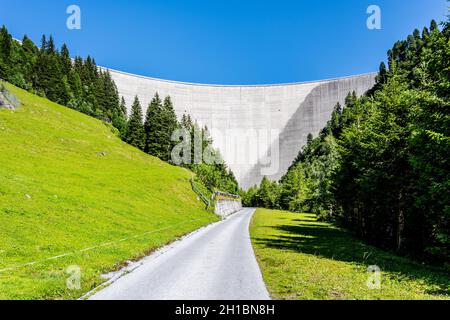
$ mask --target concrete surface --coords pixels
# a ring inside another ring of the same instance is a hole
[[[176,243],[163,254],[157,254],[144,259],[142,266],[122,277],[105,289],[92,296],[91,300],[266,300],[270,299],[252,248],[249,232],[250,221],[255,211],[254,209],[245,209],[220,222],[209,226]]]
[[[360,96],[374,85],[375,74],[367,74],[332,80],[278,85],[238,86],[205,85],[161,80],[110,70],[121,96],[125,98],[129,109],[134,98],[138,96],[145,111],[157,91],[162,97],[171,96],[178,118],[187,113],[201,125],[206,126],[211,130],[215,145],[220,151],[242,187],[246,189],[260,182],[265,175],[272,180],[279,180],[287,171],[305,143],[309,133],[317,135],[330,119],[332,111],[338,100],[342,105],[348,93],[355,90]],[[279,150],[279,158],[274,150]]]
[[[242,200],[235,200],[219,199],[215,204],[215,214],[222,217],[223,218],[225,218],[237,212],[241,211],[243,207],[242,204]]]

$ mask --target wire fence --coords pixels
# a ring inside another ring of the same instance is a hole
[[[210,200],[208,197],[204,195],[202,191],[197,186],[195,183],[194,178],[189,181],[191,182],[192,190],[197,194],[199,198],[205,205],[207,210],[217,211],[215,210],[216,204],[217,203],[221,200],[226,200],[236,202],[240,204],[242,203],[241,201],[241,197],[238,195],[236,195],[224,192],[218,191],[214,192]]]
[[[194,179],[192,179],[190,180],[193,191],[198,195],[200,199],[205,205],[207,209],[211,206],[211,200],[208,199],[196,185],[194,181]]]

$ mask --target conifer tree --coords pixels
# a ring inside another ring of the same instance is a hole
[[[122,113],[121,107],[120,104],[120,100],[118,90],[113,80],[109,71],[108,69],[104,74],[105,96],[105,109],[107,110],[106,114],[108,115],[112,114],[116,112],[118,113]]]
[[[328,126],[330,130],[333,135],[337,136],[341,133],[342,127],[341,119],[342,113],[342,107],[340,103],[338,102],[335,107],[332,114],[332,118]]]
[[[162,160],[166,161],[170,161],[171,157],[171,151],[175,145],[171,138],[173,133],[178,127],[178,122],[171,98],[169,96],[165,98],[163,105],[163,115],[162,120],[165,125],[164,129],[162,132],[161,140],[162,144]]]
[[[72,68],[72,64],[69,51],[67,45],[65,44],[63,44],[61,48],[61,55],[60,53],[61,61],[62,71],[64,75],[68,76]]]
[[[127,112],[126,103],[124,98],[122,95],[120,106],[121,113],[125,116],[126,119],[127,116]]]
[[[4,79],[7,79],[10,68],[10,61],[12,46],[12,37],[9,33],[5,26],[3,26],[0,30],[0,42],[1,46],[0,49],[1,50],[0,55],[0,77]]]
[[[430,28],[430,32],[433,32],[434,30],[438,30],[438,26],[437,22],[433,19],[431,22]]]
[[[40,50],[44,52],[47,50],[47,44],[46,35],[44,34],[41,38],[41,43]]]
[[[53,36],[51,34],[47,43],[46,42],[46,47],[45,49],[48,55],[49,54],[55,54],[56,52]]]
[[[126,106],[125,99],[122,97],[120,105],[118,109],[114,111],[112,121],[113,126],[118,129],[121,137],[125,137],[124,136],[126,132],[127,121],[126,112]]]
[[[50,63],[49,55],[47,53],[47,44],[46,35],[42,35],[41,46],[35,63],[34,72],[36,75],[34,86],[38,93],[43,96],[46,96],[47,92],[47,89],[50,85]]]
[[[145,145],[145,135],[143,123],[143,118],[141,106],[138,98],[136,95],[133,105],[132,105],[130,117],[127,124],[127,128],[125,137],[125,141],[131,145],[143,150]]]
[[[36,76],[33,71],[35,61],[39,50],[31,40],[25,35],[22,40],[22,46],[24,57],[24,59],[21,64],[22,65],[24,78],[27,83],[27,88],[24,89],[30,90],[33,86],[34,81],[35,83]]]
[[[78,73],[73,69],[69,71],[68,78],[68,82],[70,86],[72,94],[72,99],[75,99],[82,100],[83,90],[81,79]]]
[[[149,105],[147,111],[144,127],[146,139],[145,146],[145,151],[151,155],[161,158],[163,157],[163,151],[161,137],[164,129],[163,116],[163,105],[158,93],[157,92]]]

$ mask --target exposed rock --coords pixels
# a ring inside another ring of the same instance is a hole
[[[6,109],[9,110],[15,110],[15,108],[6,98],[2,92],[0,92],[0,108]]]

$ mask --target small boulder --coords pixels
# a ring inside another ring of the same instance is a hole
[[[0,108],[1,108],[9,110],[15,110],[15,107],[9,103],[9,102],[0,91]]]

